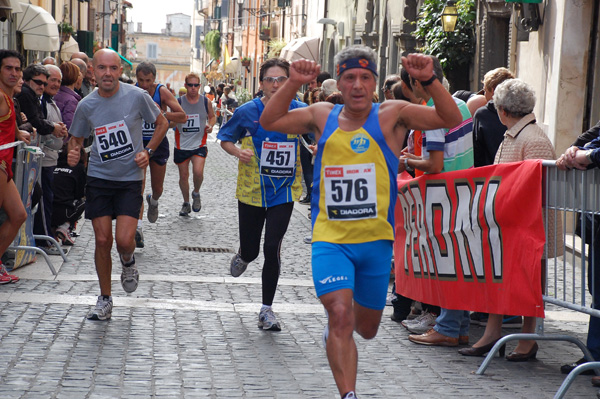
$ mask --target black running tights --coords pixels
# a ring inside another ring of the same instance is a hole
[[[278,282],[280,271],[280,251],[281,243],[286,232],[293,209],[295,203],[291,202],[267,208],[248,205],[238,201],[239,228],[240,242],[240,254],[243,261],[250,262],[258,257],[263,226],[266,225],[263,251],[265,260],[262,272],[262,300],[264,305],[272,305]]]

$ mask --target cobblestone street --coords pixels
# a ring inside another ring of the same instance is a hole
[[[261,279],[262,253],[241,277],[235,279],[229,275],[229,262],[238,245],[236,188],[237,160],[225,153],[213,139],[209,146],[202,191],[202,210],[188,218],[177,216],[182,202],[176,167],[170,159],[157,223],[142,222],[146,247],[135,252],[140,275],[139,289],[127,295],[120,286],[118,256],[113,248],[113,317],[107,322],[85,320],[86,313],[96,300],[99,290],[94,264],[94,241],[91,222],[83,221],[75,246],[70,249],[68,263],[51,256],[59,275],[53,277],[43,259],[15,271],[22,281],[0,287],[0,394],[4,398],[339,398],[320,339],[326,320],[312,283],[309,246],[301,240],[311,232],[307,206],[297,204],[282,246],[282,272],[273,308],[281,323],[282,332],[268,332],[257,329],[257,318],[261,303]],[[514,363],[496,358],[483,376],[474,375],[483,358],[459,356],[457,349],[420,346],[407,341],[408,332],[390,319],[391,307],[386,308],[378,336],[369,342],[357,337],[359,356],[357,395],[362,398],[552,398],[566,376],[560,374],[560,365],[578,360],[582,355],[576,346],[563,342],[541,341],[536,362]],[[548,307],[545,333],[574,335],[585,341],[588,316]],[[590,384],[590,376],[579,376],[568,391],[568,398],[595,398],[598,390]],[[483,332],[483,327],[471,327],[471,345]],[[512,341],[506,353],[516,346]]]

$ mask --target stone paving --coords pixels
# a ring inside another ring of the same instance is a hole
[[[59,274],[53,277],[42,259],[14,272],[23,278],[18,284],[0,286],[0,383],[0,398],[339,398],[320,340],[326,318],[313,290],[310,267],[310,246],[302,243],[310,228],[306,206],[296,205],[282,249],[282,274],[273,307],[282,325],[282,332],[265,332],[257,328],[257,315],[260,307],[262,254],[237,280],[229,276],[229,260],[238,247],[237,208],[235,197],[236,161],[211,140],[202,191],[202,210],[188,219],[177,216],[182,203],[176,166],[169,161],[158,223],[144,222],[145,248],[135,252],[141,278],[137,292],[126,295],[119,284],[120,267],[113,269],[113,318],[107,322],[89,321],[84,318],[99,292],[93,261],[94,240],[90,221],[83,222],[75,246],[70,249],[68,263],[52,256]],[[357,392],[361,398],[552,398],[563,380],[559,366],[582,357],[575,345],[549,341],[541,342],[537,360],[518,364],[495,359],[483,377],[473,374],[483,359],[459,356],[455,348],[426,347],[409,343],[406,330],[388,318],[392,309],[387,307],[378,335],[368,342],[358,337],[359,357]],[[574,335],[585,341],[587,316],[551,307],[545,323],[546,333]],[[591,386],[589,376],[579,376],[568,392],[568,398],[594,398],[598,390]],[[472,326],[471,344],[483,333],[483,328]],[[119,258],[113,250],[113,261]]]

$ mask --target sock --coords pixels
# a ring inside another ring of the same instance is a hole
[[[350,391],[348,392],[342,396],[342,399],[346,399],[357,398],[354,391]]]
[[[110,301],[110,296],[106,295],[102,295],[103,299],[108,301],[109,299]]]
[[[65,229],[65,230],[70,228],[70,226],[68,222],[66,222],[64,223],[58,227],[61,228]]]
[[[158,200],[154,199],[152,195],[150,198],[150,202],[152,205],[156,205],[158,204]]]
[[[120,254],[120,259],[123,266],[130,266],[135,263],[135,261],[133,253],[131,254],[127,254],[130,255],[130,259],[127,261],[124,260],[124,258],[123,254]]]
[[[142,220],[138,219],[137,224],[137,228],[140,229],[142,228]]]
[[[266,305],[263,304],[261,308],[261,312],[264,311],[268,310],[272,308],[272,306]]]

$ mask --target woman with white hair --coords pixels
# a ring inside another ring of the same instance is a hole
[[[536,120],[533,110],[536,102],[535,93],[531,86],[519,79],[507,79],[496,87],[493,96],[493,100],[501,122],[507,127],[503,140],[496,153],[494,164],[517,162],[529,159],[555,159],[554,147],[542,128],[536,124]],[[503,315],[490,313],[484,334],[472,347],[460,349],[459,353],[466,356],[482,356],[489,352],[497,341],[503,336],[501,332]],[[516,348],[505,358],[510,361],[521,362],[536,358],[538,347],[537,342],[530,340],[520,340]],[[554,257],[560,255],[554,247],[562,249],[562,236],[558,235],[555,239],[548,239],[548,257]],[[522,333],[534,333],[536,321],[534,317],[524,317]],[[555,231],[555,221],[553,217],[548,217],[548,232]],[[545,259],[542,259],[542,276],[545,271]],[[504,355],[505,346],[500,349],[500,356]],[[534,265],[525,265],[526,268]]]

